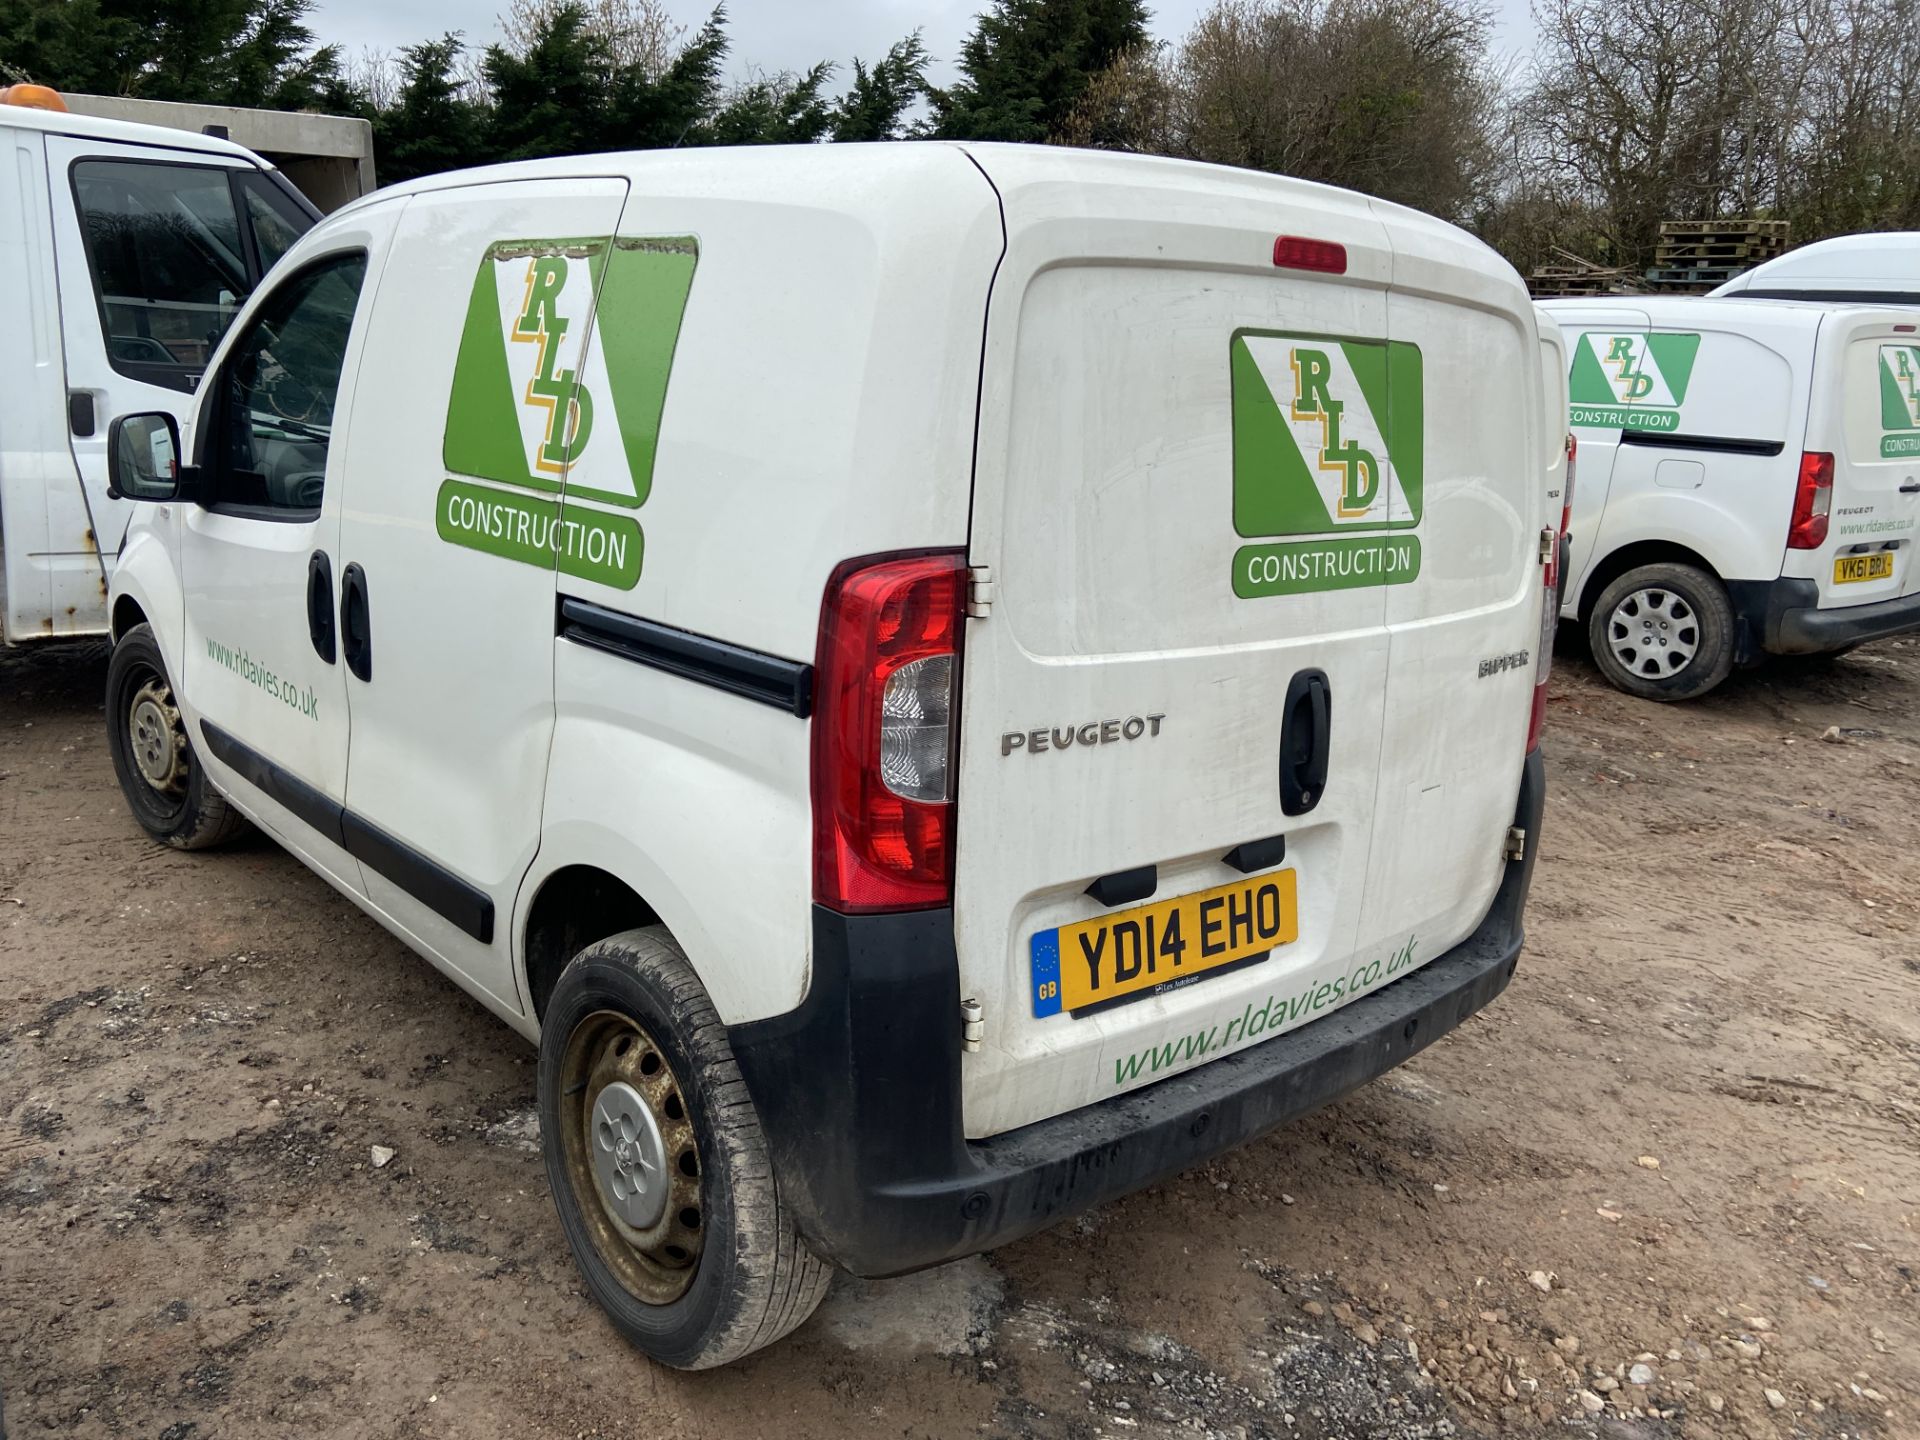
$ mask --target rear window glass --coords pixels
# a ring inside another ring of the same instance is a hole
[[[73,180],[110,361],[116,370],[138,379],[189,392],[250,287],[232,188],[227,170],[175,164],[119,161],[81,161],[73,167]]]

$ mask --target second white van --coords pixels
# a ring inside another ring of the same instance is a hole
[[[592,1293],[645,1352],[677,1366],[718,1365],[778,1338],[810,1314],[833,1268],[892,1275],[1000,1245],[1249,1140],[1401,1063],[1495,999],[1515,970],[1544,797],[1538,736],[1552,626],[1566,437],[1543,389],[1541,328],[1517,274],[1480,242],[1427,216],[1327,188],[1196,164],[1051,149],[929,144],[602,155],[443,176],[366,197],[315,227],[238,318],[184,428],[159,413],[115,421],[115,489],[142,502],[115,575],[107,715],[115,765],[134,816],[161,842],[197,849],[251,819],[538,1046],[542,1135],[558,1220]]]
[[[1633,298],[1543,303],[1567,337],[1571,426],[1580,447],[1563,615],[1583,625],[1600,671],[1618,688],[1655,700],[1682,700],[1710,691],[1738,666],[1772,655],[1835,653],[1872,639],[1920,630],[1920,570],[1913,558],[1920,523],[1920,326],[1912,310],[1705,297]]]

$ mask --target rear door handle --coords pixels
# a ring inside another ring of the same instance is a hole
[[[1280,751],[1279,780],[1283,814],[1296,815],[1308,813],[1319,803],[1327,783],[1331,740],[1330,721],[1331,700],[1330,683],[1324,671],[1314,669],[1301,671],[1292,678],[1286,698]]]
[[[1910,479],[1900,485],[1899,489],[1901,493],[1911,494],[1916,493],[1920,493],[1920,480]]]
[[[333,579],[330,558],[325,551],[316,550],[310,557],[307,596],[307,615],[311,642],[317,654],[330,666],[336,662],[336,633],[333,615]]]
[[[358,563],[349,563],[343,572],[341,591],[341,646],[349,672],[364,682],[370,682],[372,673],[368,588],[365,572]]]

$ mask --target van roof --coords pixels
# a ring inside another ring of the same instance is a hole
[[[557,178],[620,177],[640,185],[688,168],[710,173],[731,166],[754,171],[775,156],[783,169],[805,165],[814,184],[830,185],[836,175],[859,176],[876,150],[896,160],[918,155],[932,168],[936,156],[957,150],[973,159],[993,182],[1024,183],[1070,174],[1074,181],[1171,188],[1270,198],[1278,202],[1312,195],[1318,205],[1346,205],[1391,225],[1465,234],[1430,215],[1316,182],[1189,160],[1052,146],[926,140],[905,147],[898,142],[859,144],[716,147],[621,152],[520,161],[443,173],[391,186],[352,202],[339,213],[388,199],[484,183]]]
[[[1920,231],[1854,234],[1810,243],[1741,273],[1714,291],[1713,296],[1735,296],[1746,290],[1843,290],[1858,294],[1920,292]]]
[[[1911,323],[1911,315],[1868,300],[1837,302],[1710,296],[1616,295],[1603,297],[1554,299],[1535,302],[1542,311],[1554,317],[1584,317],[1614,311],[1645,315],[1653,325],[1665,328],[1700,326],[1718,330],[1739,329],[1743,323],[1780,328],[1817,329],[1823,318],[1838,311],[1861,312],[1896,323]]]
[[[0,128],[14,128],[131,145],[157,146],[242,159],[257,165],[265,163],[251,151],[230,141],[191,131],[15,105],[0,105]]]

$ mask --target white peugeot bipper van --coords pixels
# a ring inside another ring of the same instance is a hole
[[[1920,305],[1920,231],[1866,233],[1838,236],[1804,245],[1745,271],[1710,292],[1710,297],[1795,299],[1834,303]]]
[[[1920,571],[1912,556],[1920,517],[1920,321],[1912,310],[1698,297],[1625,297],[1543,303],[1568,339],[1571,421],[1580,456],[1563,614],[1584,625],[1597,665],[1609,681],[1627,692],[1662,701],[1696,697],[1763,655],[1833,653],[1876,638],[1920,629]]]
[[[349,205],[307,234],[235,322],[184,427],[159,413],[114,422],[115,489],[143,501],[113,578],[112,755],[134,814],[156,838],[192,849],[253,820],[540,1047],[539,1106],[559,1220],[592,1292],[645,1352],[677,1366],[715,1365],[779,1338],[817,1304],[833,1266],[883,1276],[982,1251],[1187,1167],[1331,1100],[1412,1055],[1493,999],[1514,972],[1542,805],[1540,721],[1566,445],[1543,392],[1540,329],[1519,277],[1485,246],[1435,219],[1328,188],[1189,163],[1052,149],[931,144],[657,152],[519,164],[400,186]]]
[[[0,641],[10,644],[107,633],[107,579],[133,507],[109,496],[105,431],[113,415],[141,409],[183,415],[209,356],[243,300],[281,253],[319,218],[315,209],[257,155],[224,140],[193,133],[69,114],[45,87],[18,85],[0,91],[0,325],[8,341],[0,350]]]

